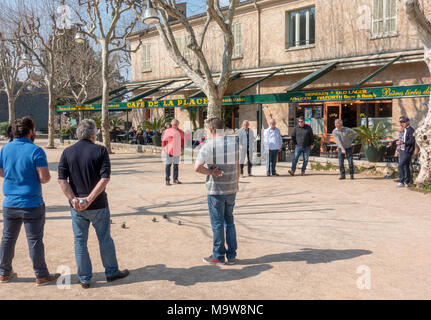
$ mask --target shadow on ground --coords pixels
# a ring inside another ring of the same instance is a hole
[[[328,263],[334,261],[352,259],[364,255],[372,254],[372,251],[368,250],[351,249],[345,250],[321,249],[309,249],[307,248],[300,251],[267,255],[258,258],[238,260],[238,265],[243,266],[240,270],[237,267],[209,265],[196,266],[189,268],[170,268],[163,264],[152,265],[132,270],[127,278],[110,283],[106,283],[104,273],[100,272],[94,273],[93,278],[92,288],[96,288],[154,281],[170,281],[180,286],[191,286],[199,283],[226,282],[239,280],[254,277],[273,268],[271,263],[304,261],[309,264]],[[16,278],[13,282],[34,282],[33,278]],[[72,276],[76,284],[77,278],[76,274]]]
[[[237,261],[239,265],[259,264],[279,262],[296,261],[305,261],[309,264],[328,263],[333,261],[351,259],[364,255],[372,254],[372,251],[368,250],[360,250],[356,249],[346,250],[318,249],[312,249],[304,248],[299,252],[295,252],[275,254],[267,255],[259,258],[249,259],[242,259]]]

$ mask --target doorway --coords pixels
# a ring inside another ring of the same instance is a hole
[[[343,122],[343,126],[350,128],[354,128],[358,126],[358,118],[359,120],[358,109],[359,109],[357,105],[353,103],[344,103],[346,104],[342,104],[341,111],[341,118]]]

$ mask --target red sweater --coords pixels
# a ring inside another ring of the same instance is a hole
[[[184,132],[180,129],[168,128],[164,133],[162,139],[162,147],[163,147],[167,146],[167,150],[169,155],[172,156],[180,156],[184,147]]]

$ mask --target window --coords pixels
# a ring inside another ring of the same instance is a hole
[[[151,71],[151,44],[147,43],[145,44],[143,44],[143,72],[150,71]]]
[[[286,41],[287,39],[286,47],[291,48],[310,45],[315,44],[315,7],[294,11],[286,12]]]
[[[397,25],[397,0],[373,0],[373,9],[372,18],[373,22],[372,29],[372,35],[375,37],[379,37],[396,34]]]
[[[361,104],[360,113],[361,125],[370,125],[374,123],[379,121],[383,121],[388,122],[392,127],[392,103],[388,102],[380,102],[376,103],[372,102],[371,103]]]
[[[180,36],[176,38],[175,38],[178,48],[180,52],[188,63],[192,62],[191,61],[191,51],[188,47],[188,45],[190,41],[190,35],[186,34],[187,35]],[[178,67],[179,69],[179,66],[175,66]]]
[[[298,123],[298,119],[300,116],[304,117],[306,124],[310,125],[312,129],[314,134],[323,134],[324,125],[324,121],[322,113],[323,105],[301,105],[296,108],[296,124]]]
[[[190,45],[191,38],[189,34],[186,34],[184,38],[183,54],[183,55],[187,62],[191,63],[191,51],[188,47],[189,43]]]
[[[234,23],[232,26],[232,31],[234,39],[234,43],[233,54],[232,58],[240,58],[243,56],[242,47],[242,29],[241,24],[239,21],[238,23]]]
[[[175,108],[165,108],[164,113],[164,115],[166,119],[168,122],[169,124],[175,117]]]

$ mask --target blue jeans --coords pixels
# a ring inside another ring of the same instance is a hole
[[[14,257],[15,247],[22,224],[24,223],[26,233],[30,256],[33,263],[33,269],[37,278],[47,277],[49,274],[46,264],[43,240],[44,227],[45,223],[45,204],[39,207],[23,209],[19,208],[3,208],[4,225],[3,228],[3,236],[0,251],[0,275],[5,276],[9,276],[12,270],[12,261]]]
[[[166,177],[166,181],[170,181],[171,169],[172,163],[173,165],[173,181],[178,180],[179,172],[179,165],[180,157],[178,156],[176,157],[168,155],[166,161],[165,171]]]
[[[71,207],[72,222],[74,235],[74,241],[75,255],[77,266],[77,272],[81,283],[87,283],[91,281],[92,275],[92,266],[87,246],[89,226],[91,222],[97,234],[99,243],[100,253],[105,271],[106,277],[114,276],[119,272],[115,249],[114,243],[110,233],[110,213],[109,208],[96,210],[76,211]]]
[[[341,150],[341,148],[338,149],[338,155],[340,171],[341,176],[345,176],[345,172],[344,163],[345,158],[347,158],[349,166],[349,171],[350,175],[353,175],[354,173],[353,154],[353,147],[349,147],[351,148],[346,148],[346,154],[344,155]]]
[[[275,175],[276,173],[276,166],[278,155],[279,150],[269,150],[269,154],[267,154],[266,164],[267,170],[267,174],[269,175],[272,171],[272,175]]]
[[[399,182],[401,183],[405,183],[409,184],[412,183],[412,178],[411,165],[412,155],[404,151],[400,151],[400,158],[398,167],[399,173]]]
[[[299,158],[302,153],[303,157],[303,161],[302,170],[300,170],[304,173],[305,172],[307,167],[310,154],[311,150],[311,147],[305,147],[295,146],[294,161],[293,159],[292,166],[292,171],[295,172]]]
[[[228,260],[235,259],[237,247],[236,232],[234,221],[233,212],[235,204],[236,194],[229,195],[208,195],[208,202],[210,218],[213,234],[213,252],[212,257],[220,261],[224,261],[226,256]],[[225,246],[225,238],[226,238],[227,248]],[[225,236],[225,229],[226,231],[226,237]]]

